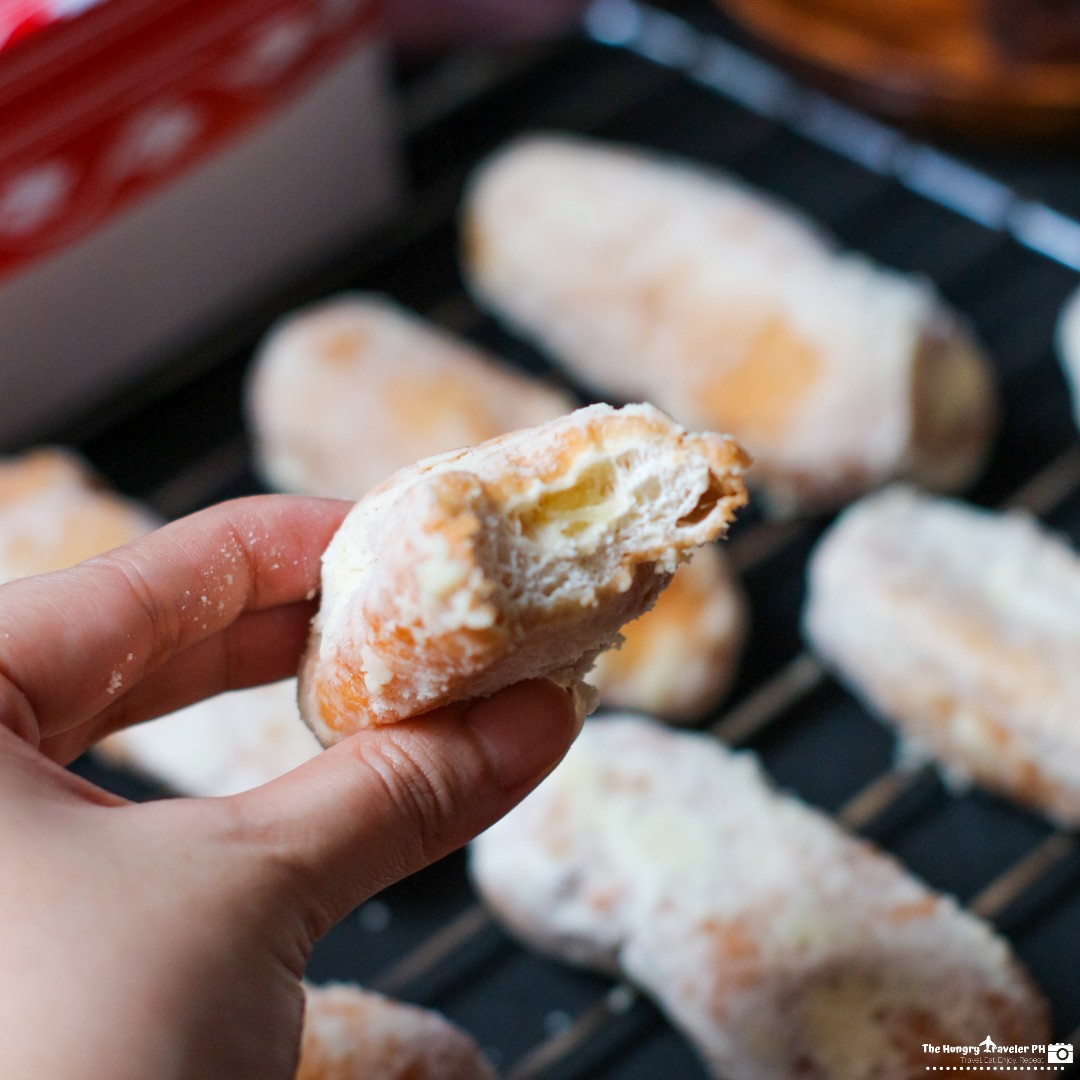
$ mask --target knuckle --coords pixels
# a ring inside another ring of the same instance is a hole
[[[402,822],[402,835],[410,838],[417,846],[420,857],[425,861],[430,861],[442,855],[455,833],[459,809],[462,804],[460,788],[452,772],[436,765],[433,757],[416,737],[403,737],[391,729],[386,729],[365,748],[362,759],[381,788],[396,817]]]
[[[261,578],[259,572],[259,560],[254,556],[249,543],[236,523],[229,519],[224,526],[224,541],[222,547],[234,561],[235,568],[234,572],[241,575],[246,584],[246,590],[252,598],[253,603],[257,602],[261,589]]]
[[[149,666],[154,666],[173,652],[178,646],[181,634],[180,622],[176,610],[159,596],[151,586],[135,559],[126,551],[115,551],[100,557],[103,565],[118,577],[141,611],[149,631],[150,651]]]

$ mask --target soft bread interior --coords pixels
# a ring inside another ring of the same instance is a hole
[[[634,568],[648,563],[650,571],[671,574],[684,552],[701,543],[701,533],[717,529],[714,518],[726,524],[730,517],[730,501],[736,494],[734,481],[711,471],[703,462],[688,466],[669,465],[643,447],[629,445],[612,453],[596,452],[578,463],[571,472],[525,494],[512,496],[497,510],[493,525],[504,535],[497,546],[498,576],[514,602],[549,610],[567,605],[591,606],[601,594],[629,590]]]
[[[734,443],[718,435],[691,436],[648,405],[617,410],[596,406],[549,425],[428,461],[394,479],[359,504],[332,543],[324,559],[324,595],[301,694],[307,719],[317,711],[328,731],[312,724],[325,742],[352,728],[397,720],[455,700],[489,694],[523,678],[551,678],[587,695],[579,684],[597,654],[617,641],[620,626],[646,612],[688,551],[719,537],[746,498],[742,475],[748,460]]]
[[[575,691],[590,708],[595,696],[580,683],[598,654],[618,641],[619,627],[649,609],[689,550],[723,528],[741,498],[739,481],[714,472],[703,462],[671,463],[635,445],[608,454],[600,451],[582,458],[566,474],[509,494],[466,473],[442,473],[422,482],[407,498],[417,518],[430,523],[423,557],[402,551],[417,590],[415,607],[406,601],[413,587],[397,574],[387,574],[400,604],[401,624],[414,638],[423,624],[436,654],[460,653],[472,642],[478,655],[489,653],[475,672],[472,693],[487,694],[520,677],[527,662],[530,676],[552,678]],[[365,656],[366,680],[384,685],[390,670],[376,648]],[[427,514],[417,509],[422,499],[428,502]],[[377,606],[384,608],[390,600],[381,595]]]

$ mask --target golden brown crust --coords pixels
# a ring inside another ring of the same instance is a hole
[[[824,536],[811,561],[804,626],[811,645],[876,712],[893,722],[918,755],[932,755],[954,776],[1000,791],[1069,825],[1080,825],[1080,667],[1080,560],[1071,548],[1023,515],[994,513],[897,486],[863,500],[844,513]]]
[[[676,573],[651,610],[621,629],[622,644],[599,655],[587,681],[597,689],[601,705],[651,713],[673,722],[691,722],[716,707],[729,688],[736,669],[746,630],[747,608],[740,588],[719,547],[714,545],[700,549]]]
[[[932,892],[891,857],[841,832],[831,820],[771,788],[751,754],[733,754],[709,736],[675,733],[643,718],[617,717],[591,720],[566,758],[538,790],[472,844],[472,875],[487,903],[525,939],[566,960],[622,973],[649,993],[674,1024],[687,1034],[717,1074],[731,1080],[914,1080],[939,1059],[922,1054],[922,1043],[977,1045],[989,1031],[1002,1045],[1045,1042],[1050,1025],[1046,1003],[1001,936],[947,897]]]
[[[874,266],[859,256],[839,252],[815,227],[792,211],[726,177],[658,155],[572,137],[532,136],[500,150],[478,170],[468,192],[464,225],[467,276],[476,295],[586,384],[624,400],[650,400],[689,426],[731,432],[758,461],[751,480],[777,514],[835,506],[900,474],[942,491],[965,485],[978,472],[996,424],[995,392],[986,359],[966,327],[925,283]]]
[[[721,535],[746,496],[742,475],[748,459],[738,446],[724,436],[688,434],[652,407],[594,406],[537,428],[500,437],[473,449],[444,455],[400,472],[357,504],[324,557],[324,597],[301,676],[301,708],[321,739],[331,742],[357,727],[399,720],[445,703],[486,694],[525,678],[550,677],[575,685],[597,651],[612,643],[621,625],[647,609],[668,580],[682,554]]]
[[[73,451],[58,447],[43,447],[18,456],[0,460],[0,582],[64,569],[130,541],[152,530],[158,523],[148,511],[104,489],[87,464]]]
[[[259,350],[248,384],[248,411],[258,471],[278,490],[355,499],[411,462],[457,447],[473,445],[512,429],[536,424],[573,410],[573,399],[554,387],[515,370],[379,295],[343,294],[290,315],[273,329]]]
[[[496,1080],[494,1071],[475,1042],[436,1012],[395,1001],[352,985],[334,984],[321,987],[305,986],[306,1006],[300,1060],[295,1080]]]

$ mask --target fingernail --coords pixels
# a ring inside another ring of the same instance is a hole
[[[544,774],[560,759],[580,730],[581,724],[571,697],[565,690],[548,681],[536,680],[512,686],[473,706],[463,718],[480,744],[498,783],[505,789],[515,788]]]

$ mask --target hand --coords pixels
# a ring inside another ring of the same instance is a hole
[[[279,679],[296,670],[312,611],[321,553],[349,507],[345,503],[267,496],[227,503],[175,523],[127,547],[63,572],[0,587],[0,992],[0,1034],[5,1076],[50,1078],[291,1080],[295,1070],[302,1011],[300,979],[314,941],[368,896],[461,845],[517,803],[560,759],[578,728],[567,695],[550,683],[521,684],[481,702],[440,709],[412,722],[360,732],[271,784],[232,798],[129,803],[90,784],[61,767],[110,731],[222,691]]]

